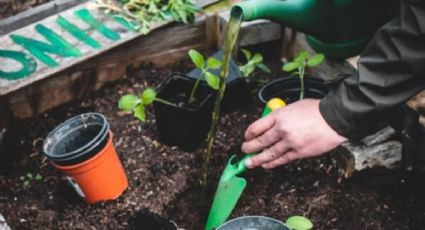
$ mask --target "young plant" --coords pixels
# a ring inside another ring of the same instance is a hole
[[[194,65],[201,71],[201,75],[196,81],[194,87],[193,87],[189,98],[189,102],[193,102],[195,98],[195,94],[199,84],[202,78],[204,78],[208,85],[215,90],[218,90],[220,81],[219,77],[210,72],[211,69],[217,69],[221,68],[223,62],[215,58],[211,57],[206,60],[204,56],[197,51],[193,49],[191,49],[188,53],[189,56]]]
[[[299,76],[301,87],[299,100],[303,99],[304,97],[305,90],[304,83],[305,72],[307,67],[313,67],[317,66],[323,62],[325,58],[324,54],[319,53],[315,55],[312,57],[310,57],[307,51],[302,51],[297,54],[297,55],[294,60],[283,65],[282,70],[286,72],[291,72],[291,75]]]
[[[147,106],[151,105],[154,101],[158,101],[164,103],[170,103],[162,99],[158,98],[157,98],[155,89],[151,88],[148,88],[141,92],[139,96],[137,96],[133,94],[128,94],[121,97],[118,104],[119,109],[120,109],[126,112],[132,111],[135,118],[139,119],[140,121],[145,122],[146,120],[146,106]]]
[[[23,188],[26,189],[30,188],[34,182],[39,181],[41,181],[43,179],[41,175],[37,173],[36,175],[31,174],[33,173],[28,172],[26,175],[21,178],[23,181]]]
[[[271,71],[263,62],[263,56],[259,53],[257,53],[253,55],[250,51],[245,49],[241,49],[241,50],[245,57],[246,61],[247,62],[243,65],[239,66],[239,71],[242,73],[243,77],[249,77],[257,68],[269,74],[271,73]]]
[[[313,223],[307,218],[303,216],[292,216],[288,218],[285,223],[291,230],[309,230],[313,228]]]

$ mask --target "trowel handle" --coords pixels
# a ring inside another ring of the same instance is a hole
[[[267,103],[262,113],[262,116],[260,117],[263,117],[276,110],[285,106],[286,106],[286,104],[282,99],[278,98],[271,98]],[[246,170],[245,161],[256,155],[258,153],[250,153],[245,156],[239,161],[238,168],[241,172]]]

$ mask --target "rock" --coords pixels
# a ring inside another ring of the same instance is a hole
[[[1,213],[0,215],[0,230],[11,230],[11,229],[6,222],[6,221],[2,215]]]

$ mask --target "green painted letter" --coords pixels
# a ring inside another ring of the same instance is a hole
[[[0,57],[6,58],[13,59],[21,64],[22,66],[19,70],[12,72],[8,72],[2,71],[0,68],[0,79],[13,80],[15,80],[23,78],[30,75],[31,73],[35,72],[37,64],[33,57],[22,52],[15,51],[9,50],[0,50]]]
[[[85,22],[90,25],[90,27],[98,31],[102,34],[107,38],[115,41],[120,39],[120,35],[116,32],[112,30],[107,27],[101,22],[100,22],[94,18],[90,12],[86,9],[80,9],[75,12],[75,15]]]
[[[79,28],[64,18],[60,16],[59,15],[55,22],[58,24],[64,29],[76,38],[80,40],[81,41],[85,42],[85,43],[93,48],[101,48],[101,44],[90,36],[84,31]]]
[[[80,51],[61,37],[52,31],[41,24],[37,24],[35,27],[36,31],[41,34],[44,38],[52,44],[50,44],[29,38],[19,35],[14,34],[10,35],[11,39],[17,44],[20,45],[26,49],[34,56],[41,61],[47,65],[53,67],[59,65],[56,61],[45,53],[50,53],[55,54],[62,57],[78,57],[82,55]]]

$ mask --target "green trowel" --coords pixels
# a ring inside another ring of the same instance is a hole
[[[235,154],[230,158],[220,178],[220,179],[206,225],[205,230],[211,230],[217,227],[226,221],[226,220],[230,215],[245,188],[247,183],[245,179],[238,176],[242,173],[247,169],[245,165],[245,161],[255,155],[257,153],[252,153],[245,156],[240,160],[237,159]],[[272,98],[267,104],[262,114],[262,117],[267,115],[272,111],[285,106],[285,102],[283,100],[276,98]]]

